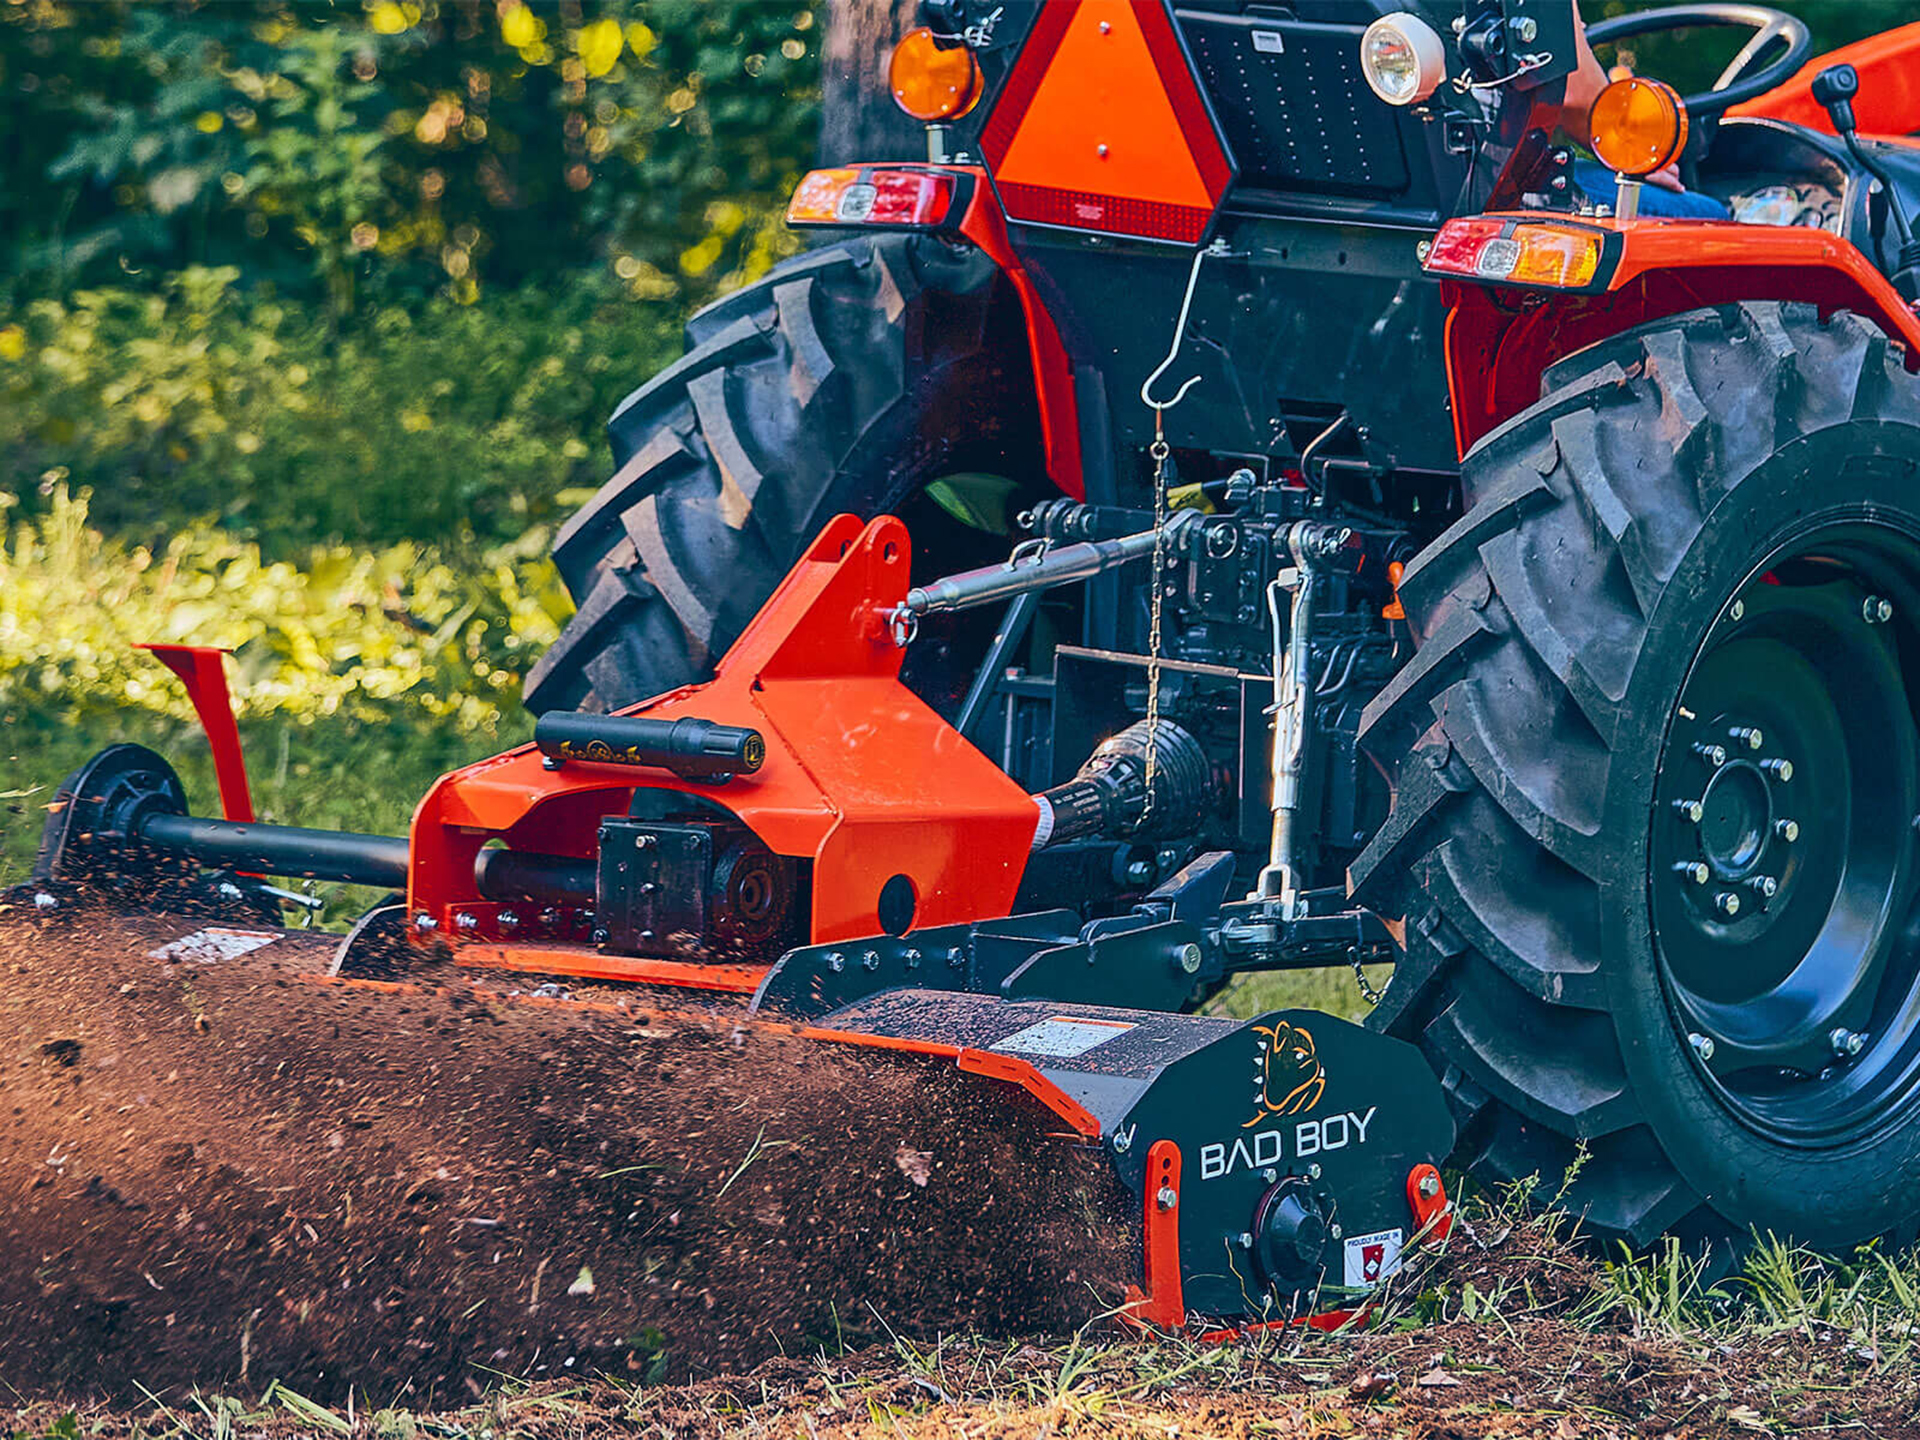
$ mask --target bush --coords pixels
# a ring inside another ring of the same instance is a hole
[[[0,714],[53,714],[80,726],[129,710],[183,718],[192,715],[182,690],[137,644],[152,640],[232,647],[234,695],[243,714],[309,721],[324,717],[381,725],[411,718],[466,734],[493,734],[505,713],[517,718],[520,674],[552,641],[568,607],[537,532],[514,546],[450,555],[404,544],[373,551],[318,547],[294,563],[264,561],[258,548],[206,526],[191,526],[151,549],[108,539],[88,526],[87,497],[56,489],[45,517],[17,524],[0,550]]]
[[[608,469],[601,425],[621,397],[679,351],[678,306],[627,301],[591,280],[553,293],[531,290],[495,295],[471,307],[444,299],[364,311],[349,330],[338,329],[313,309],[238,288],[232,269],[192,269],[150,294],[115,288],[35,301],[0,321],[0,456],[28,513],[41,512],[60,483],[93,491],[92,520],[110,531],[157,544],[181,517],[207,517],[260,542],[277,558],[314,542],[407,540],[428,545],[505,542],[561,520]]]

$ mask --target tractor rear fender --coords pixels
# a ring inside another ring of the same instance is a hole
[[[882,890],[908,895],[907,922],[921,928],[1009,913],[1040,816],[1032,798],[898,679],[903,653],[890,632],[888,614],[908,593],[909,541],[901,521],[883,516],[865,525],[845,514],[829,523],[718,665],[714,680],[673,691],[618,713],[668,721],[696,718],[752,729],[765,738],[765,760],[755,771],[718,783],[571,759],[557,768],[532,744],[442,776],[416,810],[410,837],[409,911],[455,942],[506,943],[514,930],[481,895],[473,872],[480,850],[493,843],[540,855],[593,858],[603,818],[627,814],[635,789],[683,793],[729,810],[776,854],[812,862],[811,937],[821,943],[882,933]],[[758,971],[741,977],[741,988],[752,990]]]
[[[1773,119],[1833,133],[1830,115],[1812,96],[1812,80],[1822,70],[1837,64],[1851,64],[1862,82],[1854,106],[1861,134],[1874,137],[1905,138],[1920,130],[1920,22],[1889,30],[1810,60],[1790,81],[1751,101],[1731,108],[1731,116]]]
[[[1010,244],[1004,213],[989,175],[983,166],[888,163],[884,165],[856,165],[811,172],[801,183],[789,208],[788,223],[798,228],[899,230],[908,227],[970,242],[999,267],[1016,293],[1025,319],[1048,475],[1062,491],[1076,499],[1085,499],[1079,419],[1069,358],[1056,324]],[[858,219],[863,207],[838,203],[849,189],[899,184],[912,177],[946,177],[951,183],[950,197],[933,201],[938,218],[930,221],[886,218],[894,212],[875,206]]]
[[[1767,300],[1811,303],[1824,315],[1849,310],[1879,327],[1905,348],[1908,370],[1920,370],[1920,320],[1861,251],[1844,238],[1810,228],[1771,229],[1716,221],[1572,221],[1555,215],[1549,226],[1559,236],[1589,231],[1601,238],[1600,260],[1592,278],[1578,288],[1522,286],[1462,276],[1439,261],[1461,251],[1448,240],[1472,227],[1498,226],[1503,236],[1524,236],[1541,215],[1491,215],[1450,222],[1434,241],[1427,268],[1440,277],[1447,307],[1446,358],[1456,441],[1462,457],[1481,438],[1540,399],[1541,378],[1550,364],[1652,320],[1720,304]]]

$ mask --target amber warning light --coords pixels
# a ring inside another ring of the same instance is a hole
[[[940,123],[963,117],[979,100],[983,83],[980,67],[970,48],[950,41],[943,44],[929,27],[920,27],[909,32],[894,49],[889,64],[889,83],[895,103],[910,117],[928,123]]]

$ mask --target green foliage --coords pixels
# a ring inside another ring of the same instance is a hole
[[[87,525],[86,498],[56,490],[45,518],[16,526],[0,550],[0,714],[34,709],[72,716],[133,710],[183,718],[191,714],[182,691],[135,646],[148,641],[192,642],[233,648],[235,698],[246,713],[307,721],[337,716],[363,723],[388,723],[403,709],[451,730],[488,731],[517,703],[520,671],[552,641],[562,604],[550,566],[517,547],[447,557],[406,543],[370,553],[339,546],[316,549],[295,563],[263,561],[258,548],[207,526],[187,528],[153,549],[106,539]]]
[[[15,285],[59,292],[135,269],[234,264],[248,280],[327,297],[335,315],[348,313],[363,287],[409,295],[439,291],[469,303],[488,285],[515,286],[600,262],[646,297],[696,297],[760,269],[792,244],[777,220],[787,192],[811,158],[818,103],[818,29],[809,0],[577,0],[535,7],[516,0],[368,0],[322,6],[272,1],[9,0],[0,6],[0,133],[20,137],[0,199],[0,241]]]
[[[22,480],[15,497],[31,512],[62,479],[92,489],[94,523],[154,542],[182,517],[210,517],[266,541],[274,552],[333,537],[446,544],[470,534],[502,542],[564,518],[581,489],[605,477],[606,458],[598,426],[624,393],[678,350],[677,313],[671,306],[635,303],[589,281],[558,295],[535,291],[493,294],[474,307],[439,298],[413,306],[365,307],[356,326],[339,332],[307,307],[240,290],[230,269],[185,271],[149,293],[117,287],[34,301],[10,316],[0,312],[0,464]]]

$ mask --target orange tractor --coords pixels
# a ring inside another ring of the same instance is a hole
[[[1678,5],[1580,29],[1570,0],[1455,0],[1396,11],[1360,0],[930,0],[891,64],[896,99],[926,125],[928,159],[817,170],[793,195],[791,222],[842,234],[691,319],[688,355],[628,398],[610,424],[618,470],[556,544],[580,613],[528,680],[536,743],[442,778],[399,840],[253,824],[215,656],[172,650],[225,759],[225,819],[197,818],[160,757],[118,746],[72,777],[53,816],[31,898],[53,925],[83,887],[281,944],[268,876],[308,876],[390,888],[332,957],[339,983],[388,984],[432,952],[489,975],[736,1003],[829,1042],[905,1051],[1029,1093],[1040,1131],[1103,1150],[1141,1216],[1137,1313],[1257,1319],[1356,1306],[1447,1219],[1444,1162],[1497,1182],[1535,1176],[1597,1236],[1642,1244],[1668,1232],[1724,1254],[1757,1228],[1832,1247],[1913,1234],[1920,1217],[1920,265],[1920,26],[1815,61],[1802,23],[1758,4]],[[1191,1012],[1235,974],[1392,962],[1365,1028],[1297,1010],[1241,1023]],[[1631,76],[1585,102],[1586,44],[1707,26],[1746,37],[1714,89],[1692,96]]]

